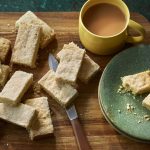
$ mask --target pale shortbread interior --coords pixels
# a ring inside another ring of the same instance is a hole
[[[35,109],[33,107],[26,105],[22,104],[16,105],[18,106],[13,106],[2,103],[0,103],[0,119],[3,119],[4,120],[20,126],[25,128],[29,128],[29,127],[32,123],[33,119],[34,121],[35,113]]]
[[[8,103],[9,104],[14,105],[18,104],[21,100],[22,97],[28,89],[32,83],[33,81],[33,74],[24,72],[22,71],[16,71],[12,76],[8,82],[6,84],[0,94],[0,102],[4,103]]]
[[[76,83],[77,77],[81,67],[85,53],[85,50],[80,48],[75,44],[72,42],[68,44],[65,44],[63,48],[60,52],[59,54],[60,62],[56,71],[56,79],[60,81],[64,81],[69,83],[74,84]]]
[[[78,77],[82,82],[87,83],[88,83],[89,80],[98,72],[100,68],[98,64],[93,61],[86,53],[85,56],[84,56],[82,64],[78,74]],[[73,48],[74,46],[75,50],[77,46],[78,47],[75,43],[72,42],[67,45],[65,43],[64,48],[68,47],[68,45],[72,45]],[[57,55],[57,57],[60,61],[61,55],[62,55],[64,54],[60,51]]]
[[[36,57],[37,59],[37,53],[39,48],[40,36],[41,32],[41,28],[40,26],[30,25],[20,25],[19,28],[17,36],[14,47],[12,53],[11,63],[12,62],[17,64],[21,64],[33,68],[35,67]]]
[[[150,110],[150,94],[142,101],[142,105],[148,109]]]
[[[61,82],[57,82],[56,80],[56,76],[54,71],[50,70],[38,81],[38,82],[45,91],[51,96],[61,105],[64,107],[71,103],[77,96],[78,94],[77,90],[74,88],[69,84]]]
[[[132,75],[130,75],[122,77],[122,85],[125,89],[126,91],[130,91],[134,94],[141,94],[145,93],[150,92],[150,71],[148,71],[150,70],[146,71]]]
[[[51,118],[48,102],[48,98],[46,97],[38,97],[40,98],[35,98],[26,100],[25,103],[30,106],[31,106],[36,109],[37,117],[36,121],[33,123],[29,130],[29,132],[31,140],[39,138],[45,136],[52,134],[54,129],[53,128],[52,120]]]

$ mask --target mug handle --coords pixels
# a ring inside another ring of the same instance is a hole
[[[130,20],[129,23],[128,27],[132,28],[133,29],[139,33],[141,35],[137,36],[128,35],[127,40],[128,43],[138,43],[143,41],[145,34],[145,30],[143,26],[136,22],[132,20]]]

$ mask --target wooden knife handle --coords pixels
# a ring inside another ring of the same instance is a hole
[[[73,129],[77,142],[79,149],[80,150],[91,150],[91,148],[90,147],[87,139],[79,122],[78,118],[77,118],[73,120],[71,120],[71,122]]]

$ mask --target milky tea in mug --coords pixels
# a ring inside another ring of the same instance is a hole
[[[79,17],[79,34],[80,40],[84,47],[88,50],[96,54],[102,55],[106,55],[115,53],[121,49],[127,41],[128,42],[133,43],[137,43],[143,41],[145,32],[144,28],[138,23],[130,19],[130,13],[128,8],[126,4],[121,0],[88,0],[83,6],[81,9]],[[129,35],[128,31],[128,27],[132,28],[134,30],[139,33],[139,36],[137,36]]]
[[[97,35],[102,36],[110,36],[114,35],[118,33],[125,28],[126,23],[126,19],[125,16],[121,10],[117,7],[111,4],[104,3],[100,3],[100,4],[95,5],[88,9],[84,15],[83,18],[83,22],[86,28],[91,32]]]

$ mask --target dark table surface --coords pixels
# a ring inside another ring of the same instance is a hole
[[[79,11],[81,8],[83,4],[86,0],[0,0],[0,11],[3,12],[18,12],[30,10],[38,12],[45,11]],[[124,0],[128,6],[130,10],[131,11],[138,12],[142,14],[149,19],[150,19],[150,0]]]

